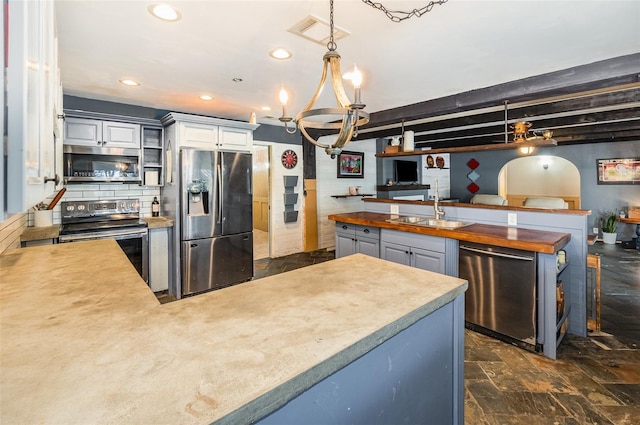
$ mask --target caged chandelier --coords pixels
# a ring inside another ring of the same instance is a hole
[[[328,50],[323,57],[323,70],[320,82],[313,96],[307,105],[297,115],[295,119],[287,115],[286,105],[288,101],[288,95],[285,89],[281,89],[279,97],[283,107],[283,115],[278,119],[285,124],[285,130],[291,134],[296,132],[296,126],[290,128],[287,124],[293,121],[308,140],[315,145],[324,148],[325,152],[333,157],[341,152],[343,147],[356,135],[358,126],[366,124],[369,120],[369,114],[363,110],[365,106],[360,100],[360,89],[362,81],[362,75],[356,66],[351,74],[355,92],[353,104],[351,103],[344,89],[340,68],[340,56],[336,50],[337,46],[334,40],[333,0],[330,0],[330,38],[327,46]],[[312,109],[319,97],[326,81],[328,71],[331,71],[331,80],[338,107]],[[306,128],[323,129],[340,129],[337,138],[330,144],[322,144],[309,135]],[[340,117],[341,121],[333,120],[326,122],[317,121],[322,117]]]
[[[340,66],[340,56],[336,50],[337,46],[334,40],[333,0],[330,0],[330,38],[327,45],[328,51],[323,58],[323,70],[320,82],[313,96],[307,105],[297,115],[295,119],[287,115],[288,94],[283,87],[278,95],[283,108],[283,112],[279,120],[284,123],[285,130],[293,135],[298,127],[305,138],[315,145],[324,148],[325,152],[333,157],[341,152],[343,148],[353,137],[357,136],[358,127],[369,122],[369,113],[364,111],[365,104],[361,103],[361,92],[362,75],[356,66],[351,75],[351,79],[354,86],[354,102],[351,103],[342,84]],[[399,22],[412,17],[420,17],[430,11],[436,4],[441,5],[447,2],[447,0],[437,0],[431,1],[425,6],[407,12],[387,9],[382,4],[368,0],[361,0],[366,4],[381,11],[394,22]],[[331,71],[331,80],[338,107],[312,109],[319,97],[326,81],[328,71]],[[337,137],[331,144],[322,144],[309,135],[306,128],[339,130]],[[327,116],[342,119],[323,122],[318,118]],[[288,127],[290,122],[294,123],[293,128]]]

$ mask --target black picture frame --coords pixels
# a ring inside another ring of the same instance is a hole
[[[597,184],[602,185],[619,185],[623,184],[640,185],[640,158],[615,158],[611,159],[596,159],[597,177]]]
[[[337,178],[364,178],[364,152],[342,151],[337,157]]]

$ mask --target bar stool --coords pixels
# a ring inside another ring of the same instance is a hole
[[[587,304],[591,306],[590,317],[587,317],[587,329],[590,331],[600,332],[601,328],[601,322],[600,318],[601,312],[601,298],[600,294],[601,284],[601,259],[599,255],[593,254],[587,254],[587,264],[588,272],[590,269],[590,282],[591,292],[590,302]]]

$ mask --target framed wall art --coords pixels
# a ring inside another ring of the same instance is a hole
[[[640,158],[621,158],[617,159],[597,159],[597,170],[598,184],[640,184]]]
[[[364,178],[364,152],[358,152],[342,151],[337,158],[337,178]]]

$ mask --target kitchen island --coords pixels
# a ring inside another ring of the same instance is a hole
[[[402,216],[385,212],[363,211],[329,215],[328,219],[336,221],[336,257],[348,255],[352,252],[359,252],[392,261],[453,276],[459,276],[459,242],[470,242],[531,252],[535,254],[536,263],[535,280],[535,339],[526,340],[527,346],[542,352],[545,356],[556,359],[557,348],[571,326],[578,330],[577,335],[586,325],[586,308],[584,294],[584,280],[567,279],[559,289],[560,273],[563,279],[570,276],[568,272],[574,262],[567,264],[560,272],[555,254],[573,240],[570,233],[547,231],[474,222],[469,215],[455,214],[450,207],[446,216],[462,221],[465,226],[454,228],[443,228],[395,221]],[[352,250],[344,249],[341,241],[350,240],[349,227],[354,225]],[[471,291],[479,291],[471,285]],[[361,240],[367,242],[358,245]],[[493,305],[488,301],[487,306]]]
[[[0,351],[0,421],[8,423],[110,423],[114,424],[167,423],[194,424],[217,423],[300,423],[305,416],[317,422],[398,423],[400,413],[413,422],[463,423],[463,341],[465,281],[359,255],[324,263],[161,305],[112,239],[11,250],[1,255],[0,318],[2,345]]]

